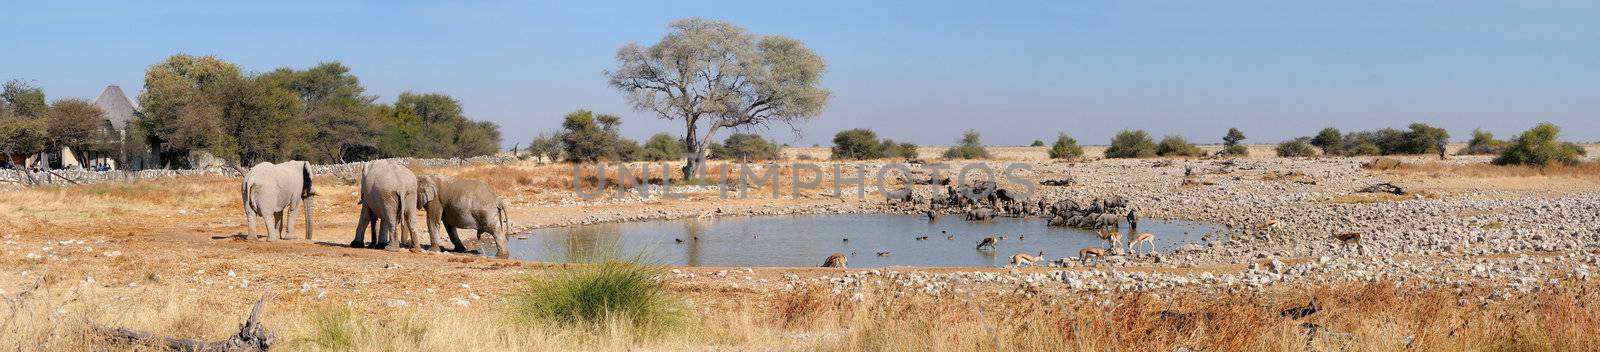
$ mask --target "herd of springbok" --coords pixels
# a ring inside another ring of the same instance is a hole
[[[1109,230],[1095,229],[1096,236],[1107,244],[1106,248],[1088,247],[1080,249],[1078,257],[1084,264],[1088,264],[1090,259],[1096,259],[1106,256],[1109,249],[1116,247],[1122,240],[1120,229],[1113,228]],[[1132,235],[1132,240],[1125,245],[1127,253],[1137,253],[1141,245],[1149,249],[1147,253],[1157,253],[1154,242],[1157,237],[1152,233],[1144,232]],[[1045,261],[1043,252],[1035,254],[1019,252],[1010,256],[1010,266],[1035,265]],[[1364,249],[1361,244],[1362,232],[1335,233],[1331,238],[1346,247],[1354,245],[1360,251],[1364,253]],[[1007,236],[992,235],[981,239],[974,248],[979,251],[995,251],[999,243],[1007,239]],[[842,252],[836,252],[825,259],[821,267],[845,268],[849,257]],[[1282,227],[1282,221],[1275,219],[1269,219],[1256,225],[1261,230],[1268,231]],[[922,241],[927,240],[930,236],[917,236],[915,240]],[[877,252],[878,256],[889,256],[889,251]],[[947,235],[946,240],[955,240],[955,235]],[[1019,234],[1018,240],[1026,238]],[[849,243],[847,237],[844,242]]]

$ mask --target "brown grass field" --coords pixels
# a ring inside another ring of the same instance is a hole
[[[268,296],[263,323],[277,335],[279,349],[296,351],[727,350],[877,351],[881,350],[1292,351],[1600,351],[1600,285],[1579,281],[1486,304],[1480,299],[1492,293],[1472,287],[1417,288],[1386,281],[1349,283],[1320,287],[1276,287],[1265,292],[1218,290],[1089,293],[1039,292],[1004,284],[976,285],[964,294],[926,294],[871,287],[858,296],[834,293],[826,283],[807,280],[853,270],[812,268],[756,268],[747,273],[755,279],[770,279],[775,284],[730,286],[711,274],[728,268],[677,268],[696,277],[662,276],[668,296],[680,305],[685,318],[681,323],[638,326],[612,319],[594,326],[516,322],[505,314],[519,286],[578,266],[449,255],[354,249],[344,246],[354,229],[356,186],[323,175],[317,179],[316,240],[261,242],[233,238],[241,229],[236,178],[190,177],[131,183],[0,190],[0,301],[0,348],[30,351],[155,350],[152,346],[116,344],[89,330],[92,325],[120,326],[183,338],[221,340],[234,332],[257,297]],[[529,226],[640,206],[632,203],[570,203],[570,174],[566,165],[523,164],[423,170],[485,180],[511,204],[513,223]],[[1597,183],[1594,164],[1568,168],[1540,169],[1420,163],[1377,171],[1429,184],[1428,189],[1455,187],[1563,187],[1550,184]],[[690,201],[653,200],[650,206],[694,212],[778,204],[799,206],[841,202],[827,197],[703,201],[715,196],[697,195]],[[1302,320],[1281,317],[1279,311],[1305,302],[1317,296],[1324,312]],[[1031,159],[1030,153],[1001,149],[999,159]],[[799,275],[802,285],[784,287],[785,275]]]

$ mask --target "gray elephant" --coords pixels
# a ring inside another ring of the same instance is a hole
[[[313,229],[312,222],[313,214],[312,198],[315,194],[308,162],[303,161],[291,161],[279,164],[264,162],[255,165],[244,175],[241,185],[241,196],[247,227],[246,238],[255,239],[254,230],[257,216],[263,218],[267,232],[265,236],[268,241],[279,239],[293,239],[293,220],[295,211],[302,206],[305,214],[305,233],[308,240],[313,238]]]
[[[355,237],[351,243],[351,247],[359,248],[365,246],[372,248],[391,249],[396,242],[416,250],[419,245],[415,235],[413,223],[418,201],[417,176],[404,165],[393,160],[377,160],[363,165],[360,187],[360,202],[361,208]],[[372,234],[370,244],[363,243],[363,235],[369,225],[378,227],[376,231]]]
[[[509,258],[509,250],[506,237],[509,230],[508,220],[505,214],[505,205],[486,183],[475,180],[457,178],[445,175],[429,174],[419,178],[417,184],[419,192],[419,204],[426,209],[428,233],[435,251],[442,251],[438,228],[442,225],[455,251],[465,253],[466,249],[458,234],[457,229],[475,229],[478,238],[491,237],[495,243],[498,258]]]

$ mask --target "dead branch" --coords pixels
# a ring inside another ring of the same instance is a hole
[[[261,312],[268,296],[264,294],[255,304],[247,321],[242,324],[239,332],[228,339],[220,341],[202,341],[170,337],[157,337],[151,333],[118,327],[114,328],[92,324],[92,330],[111,339],[131,343],[165,347],[169,351],[202,352],[231,352],[268,351],[276,339],[275,335],[265,330],[260,323]]]

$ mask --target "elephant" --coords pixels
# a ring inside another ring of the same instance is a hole
[[[269,241],[280,239],[293,239],[293,219],[296,208],[303,207],[305,218],[305,235],[308,240],[313,238],[313,212],[312,197],[316,196],[308,163],[304,161],[291,161],[279,164],[264,162],[255,165],[244,175],[241,185],[241,196],[247,228],[246,235],[247,239],[255,239],[254,233],[256,218],[261,217],[268,232],[264,237]]]
[[[428,233],[435,251],[441,251],[441,245],[438,227],[442,224],[456,252],[466,252],[465,248],[457,233],[457,229],[474,229],[480,239],[487,233],[494,240],[497,251],[496,258],[509,258],[507,238],[509,226],[504,203],[485,182],[474,180],[457,178],[445,175],[429,174],[418,178],[417,184],[419,204],[426,209]]]
[[[419,198],[417,176],[404,165],[396,161],[388,160],[378,160],[364,164],[360,184],[360,200],[361,210],[355,236],[350,245],[354,248],[368,247],[372,248],[391,249],[394,244],[391,236],[399,237],[398,242],[415,250],[419,246],[414,229],[413,222]],[[376,231],[372,234],[370,244],[363,243],[363,235],[369,225],[378,227]]]

